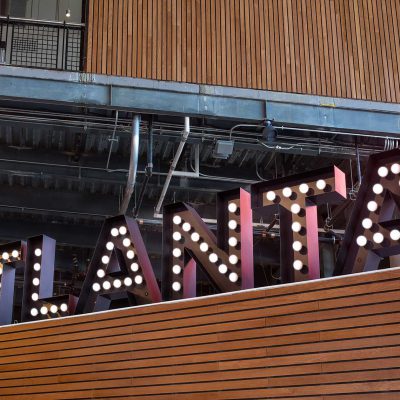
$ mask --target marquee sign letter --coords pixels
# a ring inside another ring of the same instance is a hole
[[[86,313],[108,309],[112,300],[127,295],[131,305],[143,304],[161,301],[161,294],[136,221],[125,216],[118,216],[106,220],[103,225],[82,289],[77,306],[76,313]]]
[[[275,214],[279,214],[281,252],[281,283],[295,282],[320,278],[317,205],[328,203],[335,204],[346,199],[346,191],[345,174],[335,166],[324,169],[263,182],[252,186],[252,194],[254,209],[258,209],[259,213],[268,218]]]
[[[382,258],[388,256],[400,254],[400,220],[393,220],[394,210],[400,206],[400,188],[399,184],[400,172],[400,148],[390,151],[370,156],[367,166],[366,174],[363,178],[346,231],[345,237],[341,248],[339,252],[335,271],[335,275],[347,274],[373,270],[377,269]]]
[[[210,280],[221,293],[254,287],[253,264],[253,246],[252,215],[250,194],[242,189],[238,189],[217,194],[217,217],[218,221],[217,236],[210,230],[194,209],[182,202],[164,207],[163,226],[163,296],[165,300],[196,297],[196,268],[197,262]]]

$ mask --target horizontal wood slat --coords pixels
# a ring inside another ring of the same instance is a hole
[[[153,305],[0,328],[0,399],[150,399],[294,399],[397,399],[400,392],[400,268],[378,272],[248,291],[176,302]]]
[[[88,8],[88,30],[86,71],[94,73],[161,80],[249,88],[389,102],[400,102],[400,6],[398,0],[170,0],[90,0]]]

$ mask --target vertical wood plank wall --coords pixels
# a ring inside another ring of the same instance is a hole
[[[164,303],[148,306],[0,328],[0,398],[5,400],[106,399],[114,400],[137,399],[185,400],[270,399],[375,400],[400,399],[400,268],[380,272],[230,294],[173,303]]]
[[[87,72],[162,80],[260,89],[389,102],[400,102],[400,0],[88,0]]]

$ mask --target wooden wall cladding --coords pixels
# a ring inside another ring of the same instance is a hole
[[[87,71],[94,73],[163,80],[260,89],[389,102],[400,102],[400,0],[89,0],[88,10]]]
[[[158,399],[167,400],[277,399],[400,399],[400,268],[379,272],[196,299],[107,312],[0,328],[0,399],[36,400],[71,399]]]

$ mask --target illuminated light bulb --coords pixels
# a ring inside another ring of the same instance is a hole
[[[356,242],[359,247],[365,247],[367,243],[368,242],[366,237],[361,235],[357,237]]]
[[[68,305],[66,303],[62,303],[64,304],[61,304],[60,309],[62,312],[67,312],[68,310]]]
[[[392,165],[391,168],[391,172],[394,174],[400,174],[400,164],[396,163]]]
[[[128,287],[132,285],[133,283],[132,279],[129,277],[128,277],[124,279],[124,285]]]
[[[173,282],[172,287],[172,289],[176,292],[180,291],[181,289],[181,283],[179,282]]]
[[[371,229],[372,225],[373,227],[373,222],[370,218],[366,218],[362,221],[362,225],[364,229]]]
[[[321,179],[316,182],[316,186],[319,190],[323,190],[326,188],[326,184],[327,185],[325,180]]]
[[[9,253],[7,252],[3,252],[2,256],[3,260],[8,260],[9,258]]]
[[[2,275],[3,271],[3,267],[4,266],[0,265],[0,275]]]
[[[35,256],[40,257],[42,254],[42,252],[40,248],[35,249],[35,253],[34,251]]]
[[[378,175],[383,178],[387,176],[389,172],[387,167],[386,167],[383,166],[378,169]]]
[[[135,275],[134,281],[135,279],[135,283],[139,285],[143,283],[143,277],[141,275],[137,275],[136,277]]]
[[[71,11],[72,10],[68,9],[66,11],[65,17],[66,15],[66,18],[70,18],[71,16]]]
[[[100,278],[104,278],[105,276],[106,275],[104,270],[103,269],[99,269],[97,272],[97,276]]]
[[[183,219],[179,216],[177,215],[173,217],[173,222],[176,226],[177,225],[181,224],[182,220]]]
[[[102,285],[103,287],[103,289],[108,290],[111,288],[111,283],[108,281],[104,281]]]
[[[373,235],[373,241],[378,244],[380,244],[384,241],[384,237],[382,233],[378,232]]]
[[[40,263],[35,263],[33,268],[34,268],[35,271],[38,272],[41,270],[41,266]]]
[[[113,228],[111,231],[111,235],[114,237],[117,237],[119,234],[119,232],[117,228]]]
[[[204,242],[203,241],[200,245],[200,250],[203,252],[207,252],[209,248],[208,244]]]
[[[228,208],[229,212],[234,213],[237,211],[237,205],[234,203],[230,203],[228,206]]]
[[[39,286],[40,284],[40,280],[38,278],[34,278],[32,281],[33,285],[35,286]]]
[[[131,242],[129,238],[125,238],[123,241],[123,246],[125,247],[129,247],[131,244]]]
[[[44,306],[42,306],[40,310],[40,312],[42,315],[46,315],[48,312],[48,308]]]
[[[197,232],[193,232],[191,235],[191,240],[195,242],[198,242],[200,240],[200,236]]]
[[[127,233],[127,228],[125,226],[121,226],[119,229],[119,233],[122,235],[126,235]]]
[[[38,310],[36,308],[32,308],[30,312],[31,316],[36,317],[38,314]]]
[[[384,189],[382,185],[378,183],[373,186],[373,192],[378,195],[382,193]]]
[[[53,314],[56,314],[58,311],[58,307],[56,305],[52,305],[50,308],[50,312]]]
[[[115,279],[113,282],[113,286],[118,289],[119,288],[122,286],[122,283],[120,279]]]
[[[237,222],[234,220],[230,220],[228,223],[228,225],[229,229],[234,230],[237,228]]]
[[[235,255],[231,255],[229,258],[229,262],[233,265],[237,264],[239,260],[237,256]]]
[[[234,237],[230,237],[228,241],[229,245],[229,246],[234,247],[238,244],[238,240]]]
[[[309,188],[308,184],[304,183],[299,186],[299,190],[302,194],[306,194],[309,190]]]
[[[112,242],[108,242],[106,245],[107,250],[112,251],[114,248],[114,244]]]
[[[229,274],[229,280],[234,283],[238,281],[239,277],[237,273],[233,272]]]
[[[219,272],[222,274],[226,274],[228,270],[227,266],[225,264],[221,264],[218,268]]]
[[[31,297],[33,301],[38,301],[39,297],[38,293],[33,293]]]
[[[303,267],[303,262],[300,260],[295,260],[293,263],[293,268],[298,271],[300,271]]]
[[[12,256],[13,258],[17,258],[19,255],[19,251],[17,250],[13,250],[12,252]]]
[[[173,240],[178,241],[180,241],[182,237],[182,235],[178,232],[174,232],[173,235]]]
[[[178,275],[180,274],[182,269],[181,268],[179,265],[174,265],[172,269],[172,270],[174,274]]]
[[[133,259],[135,256],[135,254],[133,250],[129,250],[128,252],[127,250],[127,258],[129,259]]]
[[[297,222],[293,222],[292,227],[292,231],[297,233],[301,231],[302,227],[300,223],[296,221]]]
[[[300,205],[296,203],[291,206],[291,211],[292,213],[297,215],[298,214],[300,213],[301,209]]]
[[[101,287],[99,283],[94,283],[92,286],[93,291],[96,292],[100,291]]]
[[[291,197],[293,192],[292,192],[291,188],[287,187],[285,187],[282,192],[283,196],[287,198]]]
[[[191,225],[187,222],[185,222],[182,226],[183,231],[188,232],[191,230]]]
[[[268,191],[266,195],[267,200],[272,201],[274,201],[276,198],[276,193],[273,191]]]
[[[110,258],[106,255],[105,254],[102,258],[102,263],[104,264],[108,264],[110,260]]]
[[[294,241],[292,245],[293,250],[298,252],[301,251],[301,250],[303,246],[301,242],[299,241]]]
[[[179,248],[175,248],[174,250],[173,248],[173,255],[175,258],[179,258],[182,254],[181,250]]]
[[[139,266],[138,263],[132,263],[130,267],[133,272],[137,272],[139,270]]]
[[[367,207],[369,211],[374,212],[378,209],[378,204],[374,201],[370,201],[369,203],[368,201]]]
[[[214,253],[211,253],[209,256],[209,261],[213,263],[216,263],[218,260],[218,255]]]
[[[400,240],[400,231],[396,229],[395,229],[390,232],[390,238],[395,241],[396,241]]]

